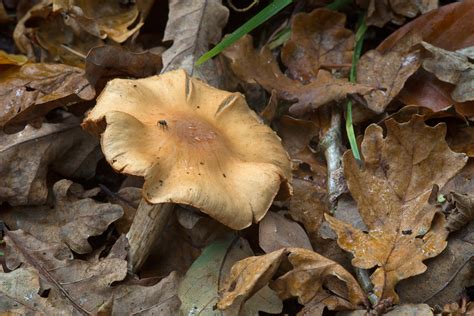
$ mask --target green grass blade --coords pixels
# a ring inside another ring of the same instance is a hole
[[[288,5],[294,1],[292,0],[276,0],[263,9],[249,20],[228,36],[226,37],[220,42],[212,49],[207,52],[198,59],[196,63],[197,66],[202,64],[213,57],[245,35],[260,25],[279,12]]]
[[[355,37],[356,42],[352,59],[352,63],[349,78],[350,82],[356,82],[356,78],[357,64],[359,60],[363,46],[363,42],[367,26],[365,22],[365,16],[361,15],[359,22],[359,26],[357,31]],[[361,160],[356,138],[353,126],[352,115],[352,101],[348,100],[346,107],[346,130],[352,152],[356,160]]]

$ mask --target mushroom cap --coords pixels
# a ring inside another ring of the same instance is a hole
[[[276,196],[283,199],[291,196],[291,165],[289,157],[281,144],[281,140],[272,129],[262,123],[260,119],[248,106],[242,94],[223,91],[212,87],[195,78],[190,78],[184,70],[176,70],[161,75],[135,80],[115,79],[109,82],[98,98],[97,103],[83,123],[83,127],[93,132],[102,134],[101,141],[102,149],[107,160],[114,169],[123,173],[145,177],[143,192],[144,198],[152,204],[165,203],[179,203],[193,206],[233,229],[243,229],[262,219]]]

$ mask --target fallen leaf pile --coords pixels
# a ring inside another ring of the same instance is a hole
[[[276,13],[275,6],[285,1],[256,1],[252,4],[218,0],[170,1],[6,0],[0,3],[0,315],[21,315],[471,315],[474,311],[474,127],[474,0],[454,1],[413,0],[293,1]],[[199,65],[199,58],[266,7],[275,14],[241,36],[213,58]]]

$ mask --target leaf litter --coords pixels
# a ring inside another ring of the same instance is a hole
[[[242,10],[236,1],[74,1],[42,0],[0,2],[0,219],[2,226],[0,286],[0,314],[129,315],[402,315],[467,315],[474,310],[472,299],[474,186],[472,112],[474,59],[473,1],[358,0],[256,3]],[[213,59],[197,65],[202,55],[254,16],[263,21]],[[278,8],[270,19],[257,16],[269,4]],[[155,239],[137,243],[130,232],[139,231]],[[363,16],[368,27],[365,38],[358,33]],[[138,270],[133,265],[138,253],[145,262]],[[354,143],[361,148],[361,160],[354,158]],[[162,203],[175,205],[165,218]],[[149,216],[142,217],[145,202],[151,205]],[[354,58],[358,46],[363,50],[360,59]],[[345,106],[349,100],[354,105],[351,113]],[[160,225],[160,234],[153,234],[154,225]],[[347,132],[352,121],[355,136]]]

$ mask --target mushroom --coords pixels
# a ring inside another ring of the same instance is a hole
[[[106,159],[113,168],[122,173],[144,177],[143,197],[127,236],[130,244],[129,257],[132,271],[136,272],[143,263],[152,244],[162,231],[172,210],[173,203],[191,205],[232,229],[240,230],[260,221],[265,215],[274,199],[284,200],[291,195],[291,168],[289,156],[283,148],[279,138],[272,129],[262,123],[259,117],[248,106],[242,94],[224,91],[214,88],[195,78],[190,78],[184,70],[176,70],[160,75],[137,80],[115,79],[110,81],[97,99],[97,104],[88,114],[83,123],[84,128],[101,136],[101,146]]]

